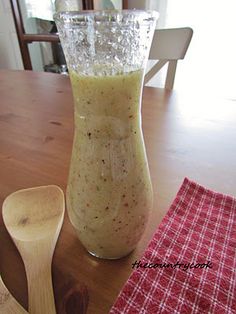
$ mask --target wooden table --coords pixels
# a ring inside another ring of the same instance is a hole
[[[71,278],[78,283],[81,294],[81,313],[86,306],[87,298],[89,296],[88,313],[108,313],[120,290],[131,272],[131,264],[140,257],[176,194],[185,176],[218,191],[236,196],[236,103],[232,100],[214,99],[214,95],[202,95],[200,90],[196,90],[196,94],[190,96],[187,92],[180,94],[155,88],[145,88],[143,99],[143,128],[154,191],[154,205],[148,227],[136,250],[126,258],[114,261],[100,260],[87,254],[77,238],[67,216],[66,216],[53,261],[53,279],[57,305],[60,301],[66,281]],[[73,104],[70,83],[67,77],[54,74],[19,71],[0,71],[0,206],[6,196],[16,190],[40,185],[57,184],[65,190],[71,153],[73,130]],[[0,221],[0,268],[3,279],[11,292],[22,305],[27,309],[27,288],[24,268],[20,257],[5,228],[1,216]]]

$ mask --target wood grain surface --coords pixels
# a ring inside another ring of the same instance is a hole
[[[147,229],[136,250],[127,257],[115,261],[101,260],[91,256],[86,252],[78,240],[66,214],[64,222],[54,255],[52,268],[54,288],[58,313],[65,311],[64,297],[68,298],[67,291],[71,289],[68,283],[72,282],[79,297],[74,303],[79,309],[77,313],[90,313],[103,314],[108,312],[132,270],[131,265],[135,260],[139,259],[175,196],[183,180],[186,176],[214,190],[236,196],[236,101],[217,98],[214,93],[204,94],[196,88],[196,94],[171,92],[155,88],[144,88],[142,115],[144,135],[154,191],[154,204]],[[54,184],[58,185],[65,191],[69,166],[73,134],[73,101],[68,77],[47,73],[39,73],[27,71],[2,71],[0,73],[0,206],[6,196],[17,190],[34,186]],[[22,261],[4,226],[1,216],[0,221],[0,271],[5,284],[13,296],[27,309],[27,288],[25,272]]]

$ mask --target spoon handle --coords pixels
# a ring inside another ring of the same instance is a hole
[[[4,284],[0,275],[0,313],[9,314],[24,314],[28,313],[16,300],[10,293]]]
[[[29,313],[34,314],[43,314],[41,313],[50,314],[56,314],[53,288],[52,281],[51,270],[52,254],[48,249],[43,241],[39,241],[39,243],[32,243],[32,247],[29,243],[27,245],[28,251],[30,254],[29,258],[25,257],[24,261],[26,272],[28,287],[28,303]]]
[[[33,271],[26,267],[27,278],[28,286],[28,293],[29,313],[34,314],[40,314],[44,313],[51,314],[56,314],[55,305],[51,275],[51,269],[46,266],[35,272],[35,266]]]

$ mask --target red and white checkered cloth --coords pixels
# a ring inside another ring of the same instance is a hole
[[[109,314],[133,313],[142,314],[167,314],[184,313],[189,314],[220,313],[236,313],[236,199],[209,190],[189,180],[185,179],[174,201],[159,227],[140,261],[134,261],[134,270],[118,297]],[[148,266],[151,268],[143,268]]]

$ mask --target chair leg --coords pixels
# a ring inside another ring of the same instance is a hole
[[[146,74],[144,78],[144,85],[153,77],[157,74],[157,72],[169,61],[167,60],[159,60]]]
[[[168,67],[166,80],[165,84],[165,88],[170,90],[173,89],[174,82],[176,70],[177,64],[177,60],[170,60],[169,63]]]

